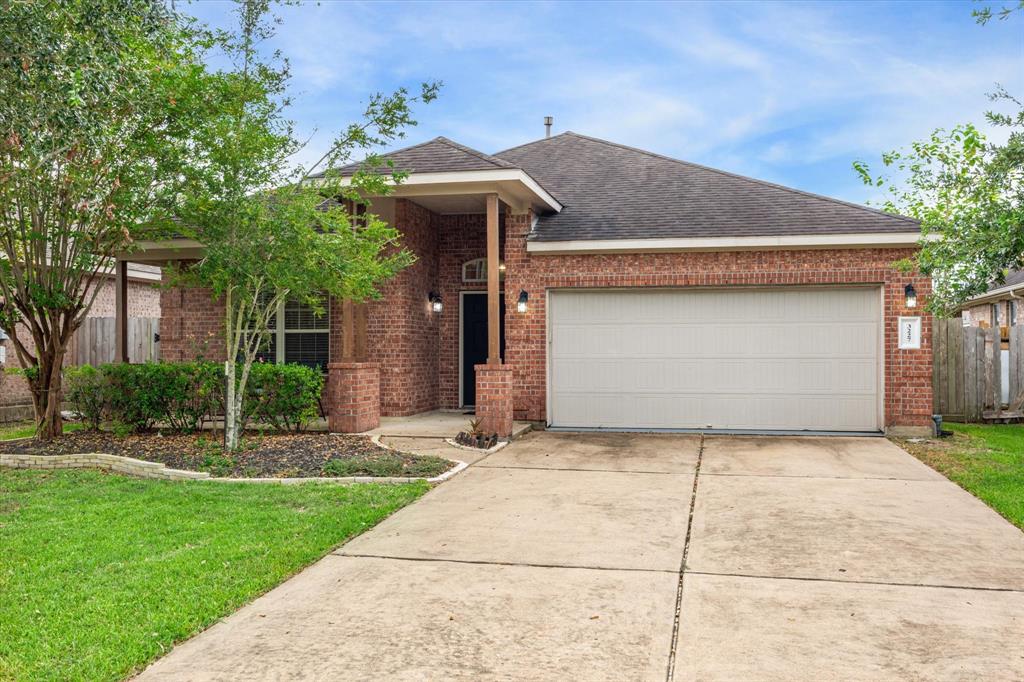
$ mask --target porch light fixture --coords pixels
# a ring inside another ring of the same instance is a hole
[[[525,290],[521,290],[518,298],[517,305],[517,310],[519,313],[523,313],[527,312],[528,304],[528,294]]]
[[[440,295],[433,291],[428,294],[428,299],[431,305],[431,308],[434,313],[441,313],[443,308],[443,304]]]
[[[905,307],[910,308],[915,308],[917,305],[917,294],[912,284],[907,284],[905,287]]]

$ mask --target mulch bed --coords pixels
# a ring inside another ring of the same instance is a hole
[[[0,452],[14,454],[56,455],[86,453],[104,453],[163,463],[170,468],[210,472],[213,476],[247,477],[395,476],[430,477],[438,475],[453,467],[455,463],[443,458],[402,453],[378,446],[365,436],[318,433],[280,434],[245,433],[240,450],[227,457],[221,448],[221,433],[171,434],[148,433],[119,436],[109,432],[80,431],[61,436],[48,444],[30,440],[0,442]]]

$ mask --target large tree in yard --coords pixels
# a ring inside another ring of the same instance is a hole
[[[136,225],[166,222],[178,193],[181,168],[196,162],[193,134],[207,114],[211,77],[202,65],[203,35],[168,11],[162,0],[0,0],[0,325],[9,334],[32,391],[39,438],[48,439],[61,432],[61,368],[69,341],[84,319],[100,287],[95,285],[110,272],[113,254],[130,246]]]
[[[881,158],[890,175],[876,174],[862,161],[853,165],[866,184],[886,190],[885,209],[914,217],[921,222],[923,239],[915,265],[933,278],[933,294],[928,306],[935,314],[953,313],[968,297],[985,292],[990,285],[1002,283],[1008,271],[1024,268],[1024,104],[1000,86],[989,96],[995,107],[984,116],[995,130],[1004,132],[1005,142],[990,141],[975,125],[965,124],[949,130],[936,130],[926,139],[914,143],[907,149],[887,153]],[[1024,1],[995,10],[988,6],[974,12],[978,24],[985,24],[994,17],[1013,21],[1024,5]]]
[[[197,263],[182,265],[172,275],[176,284],[206,288],[224,305],[225,400],[225,447],[230,450],[239,446],[242,402],[252,365],[270,338],[268,326],[283,300],[295,300],[309,304],[322,315],[324,296],[359,301],[378,295],[378,286],[412,261],[411,255],[399,246],[398,233],[369,210],[364,196],[385,194],[404,174],[380,167],[371,153],[364,170],[344,180],[330,170],[374,148],[404,135],[403,130],[416,122],[411,118],[411,105],[434,99],[439,84],[427,83],[413,96],[405,90],[369,98],[362,120],[343,129],[320,160],[308,165],[296,165],[294,155],[304,147],[287,118],[287,63],[276,56],[264,59],[257,48],[272,35],[275,21],[269,16],[267,0],[244,0],[235,4],[240,30],[222,37],[222,46],[233,67],[222,74],[218,122],[201,130],[200,147],[205,150],[204,163],[188,170],[188,183],[178,210],[179,232],[204,244],[205,254]]]

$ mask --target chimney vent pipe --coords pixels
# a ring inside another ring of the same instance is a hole
[[[551,130],[553,123],[553,116],[544,116],[545,133],[545,137],[550,139],[551,134]]]

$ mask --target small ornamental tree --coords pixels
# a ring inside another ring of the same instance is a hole
[[[39,438],[45,440],[61,433],[61,368],[71,336],[79,328],[113,263],[112,255],[128,247],[136,225],[165,223],[176,199],[181,168],[196,161],[192,135],[207,113],[211,78],[203,66],[204,35],[170,12],[162,0],[10,0],[0,2],[0,295],[0,325],[8,334],[31,387]]]
[[[410,105],[434,99],[439,84],[425,83],[416,97],[401,89],[390,96],[376,95],[369,100],[362,122],[345,128],[320,160],[308,167],[294,167],[293,156],[303,147],[286,117],[288,69],[284,60],[262,61],[255,47],[272,35],[274,21],[267,18],[268,0],[243,0],[235,6],[241,27],[236,36],[222,36],[223,45],[234,66],[223,76],[217,109],[222,113],[217,123],[198,132],[205,162],[188,170],[188,185],[179,208],[179,232],[204,244],[204,256],[196,263],[178,268],[172,277],[175,284],[207,288],[224,306],[224,348],[226,360],[225,448],[237,449],[242,425],[242,402],[256,357],[269,341],[269,324],[282,300],[293,299],[310,304],[321,314],[323,295],[360,301],[378,295],[378,285],[414,260],[398,246],[398,232],[369,211],[355,219],[345,207],[365,195],[387,194],[391,182],[402,181],[402,174],[362,171],[344,181],[329,169],[349,162],[355,154],[404,136],[403,129],[413,124]]]

